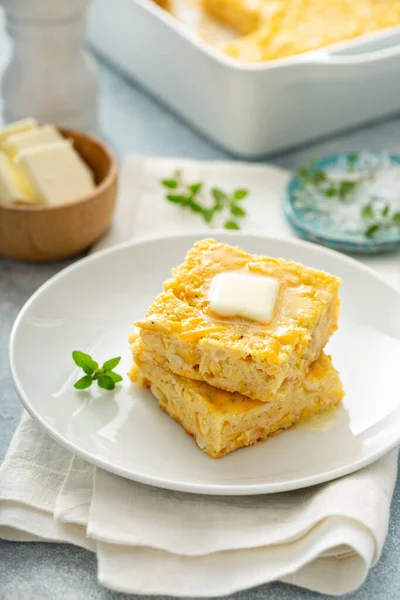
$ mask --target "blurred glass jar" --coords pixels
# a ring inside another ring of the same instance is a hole
[[[98,79],[95,63],[85,50],[85,34],[86,12],[89,0],[0,0],[5,12],[7,32],[10,36],[12,45],[10,58],[4,72],[1,87],[3,102],[3,117],[6,124],[28,116],[34,117],[41,123],[54,123],[58,125],[85,130],[96,133],[97,129]]]

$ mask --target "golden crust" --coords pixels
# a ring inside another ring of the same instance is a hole
[[[133,380],[148,386],[159,401],[160,407],[185,428],[188,433],[193,436],[198,446],[211,457],[220,457],[238,448],[254,444],[293,426],[296,422],[322,412],[340,403],[344,395],[338,374],[332,364],[329,356],[322,354],[320,358],[312,364],[301,386],[291,394],[279,393],[273,403],[263,403],[246,397],[237,393],[222,392],[206,383],[184,378],[156,366],[142,363],[134,367],[131,376]]]
[[[400,2],[396,0],[324,0],[273,0],[205,0],[204,7],[214,17],[237,30],[241,34],[222,46],[223,51],[234,58],[250,62],[254,62],[277,59],[317,49],[386,28],[400,24]]]
[[[329,337],[338,326],[340,278],[291,261],[249,254],[240,248],[207,239],[199,242],[188,252],[185,262],[173,271],[173,278],[165,282],[164,289],[147,312],[146,319],[136,323],[140,330],[140,343],[133,349],[138,360],[163,367],[183,376],[204,381],[227,391],[238,392],[255,399],[268,402],[282,384],[295,386],[304,376],[310,363],[319,356]],[[211,312],[208,297],[209,287],[214,276],[226,270],[243,270],[277,279],[280,285],[275,314],[271,324],[262,325],[240,318],[234,320],[224,319]]]
[[[204,8],[214,17],[221,22],[226,24],[234,29],[244,36],[252,33],[258,29],[260,25],[263,6],[262,0],[253,0],[249,2],[245,0],[204,0]]]

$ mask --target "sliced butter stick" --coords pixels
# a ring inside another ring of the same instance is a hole
[[[45,144],[58,142],[64,140],[63,136],[58,131],[54,125],[44,125],[46,126],[39,127],[20,133],[9,135],[3,145],[3,150],[13,159],[18,153],[24,150],[41,146]]]
[[[39,204],[58,205],[73,202],[82,198],[94,190],[93,174],[67,139],[63,141],[24,150],[17,154],[14,163],[17,169],[27,181],[32,189]]]
[[[37,121],[32,118],[28,118],[21,120],[8,125],[0,131],[0,146],[2,146],[8,138],[10,136],[14,134],[25,132],[33,129],[37,127]]]
[[[34,203],[34,195],[27,184],[23,177],[11,162],[8,157],[4,152],[0,151],[0,204],[21,203]]]

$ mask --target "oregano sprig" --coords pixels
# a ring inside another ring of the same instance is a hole
[[[337,180],[329,177],[327,173],[318,167],[318,163],[315,159],[310,165],[301,167],[297,172],[297,176],[302,183],[303,187],[308,187],[312,186],[318,189],[319,192],[329,198],[337,198],[338,200],[345,201],[352,197],[357,187],[361,182],[361,180],[347,179]],[[348,156],[347,161],[348,170],[350,173],[354,171],[354,166],[358,156],[355,152]]]
[[[98,386],[103,389],[109,390],[113,390],[116,384],[124,379],[113,369],[119,364],[121,357],[112,358],[104,362],[102,368],[89,354],[76,350],[72,352],[72,357],[76,365],[84,371],[85,375],[74,383],[74,387],[79,390],[85,389],[91,386],[94,381],[97,381]]]
[[[250,192],[246,189],[238,189],[230,194],[217,187],[211,188],[207,193],[204,182],[195,182],[191,184],[187,184],[183,180],[181,171],[178,170],[173,173],[171,177],[161,181],[161,184],[165,187],[167,191],[165,199],[183,209],[188,209],[201,215],[203,219],[206,223],[211,224],[214,218],[218,213],[222,213],[226,218],[223,227],[226,229],[240,229],[240,225],[239,220],[245,217],[248,212],[239,204],[247,197]],[[207,194],[211,202],[204,203]]]
[[[373,181],[378,173],[378,166],[366,172],[362,171],[356,172],[360,157],[358,153],[354,152],[348,154],[346,158],[345,171],[341,179],[332,176],[321,168],[316,160],[312,161],[310,165],[301,167],[297,172],[297,176],[301,183],[303,189],[315,190],[323,196],[341,201],[349,204],[357,199],[356,193],[361,185],[369,181]],[[361,206],[360,213],[362,223],[360,229],[367,238],[371,238],[378,232],[395,228],[400,228],[400,211],[393,209],[389,203],[384,202],[383,198],[375,197],[373,200]]]
[[[394,227],[400,227],[400,212],[392,212],[390,209],[390,204],[386,204],[378,210],[371,201],[362,207],[361,214],[362,219],[367,223],[364,231],[364,235],[369,238],[373,237],[379,231],[391,229]]]

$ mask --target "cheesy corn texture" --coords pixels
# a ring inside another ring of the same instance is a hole
[[[144,319],[136,322],[137,330],[129,337],[134,364],[131,379],[148,386],[158,400],[160,407],[185,428],[202,450],[215,459],[241,447],[252,445],[292,426],[299,421],[338,405],[344,395],[340,379],[329,357],[323,353],[324,346],[338,325],[340,278],[295,262],[248,253],[241,249],[209,238],[196,243],[179,267],[172,269],[172,277],[165,282],[162,290],[148,310]],[[242,271],[272,278],[280,285],[271,322],[264,325],[241,317],[225,318],[213,313],[210,306],[209,291],[215,276],[230,271]]]
[[[236,59],[247,62],[258,62],[283,58],[318,49],[400,24],[400,0],[204,0],[202,9],[206,15],[211,15],[214,19],[231,28],[237,35],[232,41],[219,47],[228,55]],[[173,0],[164,0],[164,7],[173,12]]]
[[[250,399],[240,394],[224,392],[205,383],[185,378],[156,366],[142,363],[133,368],[130,376],[133,380],[149,387],[158,400],[160,408],[180,424],[194,439],[197,445],[212,458],[220,458],[228,453],[243,447],[256,444],[293,426],[299,421],[308,419],[315,414],[319,414],[338,405],[341,401],[344,395],[338,373],[334,368],[329,356],[322,354],[320,358],[311,365],[306,377],[298,389],[288,395],[280,394],[270,404]]]
[[[164,289],[149,308],[145,319],[136,323],[140,333],[137,354],[138,360],[168,369],[181,376],[204,381],[223,390],[240,393],[258,400],[268,402],[281,387],[292,388],[304,377],[310,364],[319,357],[331,334],[336,330],[339,313],[339,295],[340,279],[324,272],[282,259],[250,254],[239,248],[210,239],[198,241],[188,253],[184,262],[172,271],[173,277],[164,283]],[[255,274],[268,276],[277,280],[280,286],[273,320],[266,326],[242,318],[226,319],[212,313],[209,300],[209,289],[214,276],[222,272],[244,270]]]

